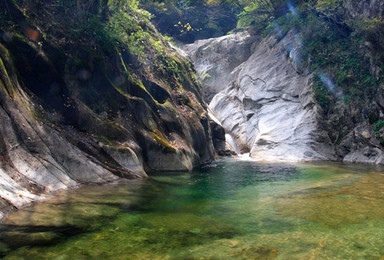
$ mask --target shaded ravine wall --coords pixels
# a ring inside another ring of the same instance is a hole
[[[58,190],[75,188],[83,184],[99,184],[118,181],[122,179],[143,178],[152,171],[189,171],[212,160],[215,154],[207,108],[202,99],[200,86],[195,79],[189,63],[174,50],[151,25],[147,25],[148,34],[158,42],[163,50],[162,57],[171,60],[177,67],[177,71],[164,69],[158,71],[155,63],[140,65],[134,53],[129,53],[125,47],[111,49],[108,54],[90,52],[86,42],[71,43],[45,31],[44,15],[47,10],[41,9],[37,15],[31,11],[30,16],[37,19],[26,19],[25,14],[9,1],[0,1],[1,11],[14,20],[9,24],[23,24],[19,27],[0,28],[4,32],[0,44],[0,219],[6,216],[6,212],[45,198]],[[30,29],[37,35],[45,35],[37,40],[29,36]]]

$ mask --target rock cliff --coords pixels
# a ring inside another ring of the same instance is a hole
[[[97,184],[116,181],[121,178],[146,178],[146,172],[159,171],[188,171],[213,159],[214,153],[207,108],[202,100],[199,84],[195,80],[189,63],[167,44],[150,24],[141,21],[140,29],[142,34],[146,33],[148,42],[141,41],[141,45],[156,43],[157,53],[154,48],[131,50],[121,42],[118,46],[102,49],[96,39],[65,34],[66,17],[51,16],[62,13],[59,5],[48,5],[40,6],[32,1],[21,1],[16,4],[11,1],[0,1],[1,19],[0,68],[0,220],[8,209],[19,207],[43,198],[47,194],[63,189],[73,188],[83,184]],[[48,17],[57,20],[44,20]]]
[[[315,98],[312,74],[301,56],[303,46],[301,36],[293,29],[284,35],[275,32],[264,38],[252,36],[247,32],[240,32],[219,38],[199,41],[182,47],[194,64],[201,77],[209,105],[227,132],[233,137],[240,152],[245,153],[250,152],[250,156],[258,160],[283,161],[342,160],[352,162],[384,163],[382,147],[375,138],[372,127],[360,112],[344,102],[341,96],[336,99],[335,105],[329,115],[325,115]],[[342,93],[335,93],[336,98]]]
[[[381,17],[384,15],[384,2],[379,0],[366,0],[362,1],[354,0],[346,0],[341,4],[343,4],[343,8],[347,11],[348,16],[352,18],[367,19],[369,19]]]
[[[235,138],[239,150],[243,153],[250,152],[251,156],[261,160],[276,160],[289,161],[312,160],[335,160],[335,152],[331,149],[330,141],[326,134],[319,126],[319,109],[314,101],[312,88],[310,82],[311,76],[302,68],[297,56],[297,50],[300,44],[296,35],[293,31],[280,40],[276,34],[261,40],[260,38],[250,36],[248,32],[242,32],[212,40],[199,41],[192,45],[186,45],[184,49],[191,57],[198,72],[203,75],[209,74],[208,79],[203,79],[203,85],[206,92],[214,95],[209,105],[228,133]],[[225,57],[221,60],[218,56]]]

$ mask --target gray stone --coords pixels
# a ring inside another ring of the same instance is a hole
[[[252,54],[252,50],[253,39],[248,32],[244,31],[226,36],[204,40],[199,40],[192,44],[182,46],[182,50],[188,55],[193,63],[198,74],[204,85],[205,97],[206,101],[210,102],[214,95],[225,89],[232,77],[230,73],[239,65],[245,61]]]
[[[371,19],[377,17],[382,17],[384,14],[384,2],[381,0],[344,0],[343,3],[343,7],[347,10],[347,14],[352,18],[367,19]]]
[[[258,160],[281,161],[343,160],[347,162],[383,163],[383,152],[381,146],[376,139],[371,126],[367,121],[374,111],[367,106],[361,114],[357,108],[343,102],[342,94],[339,90],[335,95],[335,102],[326,116],[314,97],[314,89],[312,83],[312,77],[300,55],[302,47],[301,36],[291,29],[285,36],[272,34],[263,39],[252,37],[245,32],[197,42],[183,47],[191,59],[200,74],[204,74],[206,68],[210,68],[210,75],[214,80],[202,80],[205,91],[214,97],[208,99],[210,108],[219,122],[225,128],[227,140],[232,148],[239,153],[250,151],[250,155]],[[250,55],[239,55],[237,51],[237,45],[251,51]],[[379,106],[384,107],[383,91],[379,91],[377,102]],[[370,1],[371,8],[381,8],[379,1]],[[236,62],[230,63],[235,59],[231,56],[238,56]],[[369,1],[364,1],[364,7]]]
[[[301,46],[301,42],[298,35],[292,30],[282,40],[273,35],[261,40],[250,36],[244,32],[215,39],[200,41],[192,45],[187,45],[184,49],[190,56],[200,74],[204,73],[204,68],[210,68],[210,74],[214,81],[208,80],[203,80],[205,92],[214,95],[209,106],[225,129],[235,140],[237,149],[244,151],[250,150],[251,156],[260,160],[304,161],[313,160],[335,160],[335,152],[330,141],[325,132],[318,128],[320,108],[315,104],[313,91],[310,81],[311,76],[306,73],[299,55]],[[234,56],[238,56],[236,45],[249,48],[252,46],[251,55],[244,55],[231,64]],[[201,46],[210,51],[202,51]]]
[[[126,102],[117,113],[112,122],[105,111],[98,114],[77,96],[80,82],[72,75],[70,68],[66,68],[64,80],[72,95],[67,97],[71,111],[71,116],[62,111],[47,111],[40,105],[38,100],[22,89],[16,76],[15,67],[6,48],[0,44],[0,66],[0,86],[0,220],[5,217],[7,211],[24,206],[38,200],[46,199],[48,194],[62,190],[76,188],[83,184],[99,184],[118,181],[122,178],[146,178],[149,171],[190,171],[197,166],[211,161],[214,157],[214,151],[206,104],[200,102],[201,94],[197,89],[197,84],[186,85],[185,89],[165,90],[161,86],[149,81],[144,82],[152,92],[162,103],[154,99],[149,92],[144,92],[139,85],[136,97],[122,96]],[[161,99],[163,94],[168,101]]]

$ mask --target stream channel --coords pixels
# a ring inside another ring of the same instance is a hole
[[[76,190],[59,192],[50,200],[37,203],[10,214],[7,220],[0,225],[0,257],[7,259],[293,259],[378,259],[384,256],[384,168],[366,165],[329,163],[302,164],[264,163],[231,158],[219,160],[208,167],[189,173],[165,173],[153,175],[146,179],[111,185],[95,186],[84,186]]]

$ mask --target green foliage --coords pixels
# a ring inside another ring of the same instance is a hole
[[[347,102],[352,102],[362,109],[366,103],[375,99],[378,84],[381,79],[371,75],[370,67],[371,65],[365,51],[362,47],[367,39],[376,46],[384,46],[384,20],[379,18],[355,22],[343,20],[345,16],[342,6],[343,0],[328,0],[292,1],[299,15],[293,13],[286,1],[280,0],[275,1],[267,0],[213,0],[187,1],[178,0],[158,1],[142,0],[142,5],[156,11],[155,20],[164,31],[170,32],[177,39],[185,41],[192,41],[198,33],[200,37],[205,37],[208,27],[218,31],[221,27],[216,27],[211,21],[217,18],[212,8],[225,5],[230,12],[238,17],[237,27],[248,26],[259,31],[263,31],[264,35],[275,30],[277,25],[283,35],[293,28],[301,34],[304,46],[301,54],[304,63],[310,67],[310,72],[323,71],[332,79],[334,84],[342,91]],[[316,97],[326,113],[330,108],[334,98],[319,77],[314,77]],[[207,21],[206,14],[212,15]],[[199,33],[195,28],[203,28]],[[214,33],[207,36],[214,37]]]
[[[279,0],[275,1],[267,0],[254,0],[250,1],[239,1],[243,8],[242,12],[238,16],[238,20],[237,27],[243,27],[252,25],[255,29],[256,28],[260,30],[263,29],[267,26],[269,22],[273,21],[277,16],[281,14],[281,10],[285,3],[285,1]]]
[[[378,120],[374,127],[375,136],[376,138],[380,143],[380,144],[384,145],[384,139],[382,135],[381,136],[380,131],[384,126],[384,120]]]
[[[88,46],[96,51],[110,54],[114,52],[115,48],[124,44],[140,57],[144,57],[143,50],[143,42],[149,37],[148,33],[153,29],[149,23],[151,16],[148,12],[138,8],[139,4],[138,0],[53,0],[46,1],[44,4],[40,4],[33,0],[23,0],[16,3],[20,10],[28,10],[36,17],[32,18],[38,22],[44,21],[41,27],[45,29],[46,34],[54,38],[62,38],[69,43],[73,43],[82,44]]]
[[[0,85],[7,94],[8,95],[11,97],[13,97],[14,91],[15,91],[10,77],[9,76],[6,68],[1,57],[3,55],[9,55],[4,48],[0,44]]]
[[[139,8],[139,1],[135,0],[124,1],[116,0],[106,0],[102,1],[96,0],[81,1],[75,0],[56,0],[54,6],[49,8],[48,12],[57,14],[54,20],[60,22],[60,30],[66,35],[66,39],[71,42],[82,43],[97,52],[102,52],[107,54],[111,54],[118,50],[129,53],[132,60],[131,63],[135,63],[145,69],[153,66],[147,63],[155,61],[154,65],[161,69],[170,69],[172,73],[177,73],[178,68],[168,55],[165,50],[164,40],[156,34],[156,31],[150,22],[152,15],[148,12]],[[50,26],[58,26],[56,22]]]
[[[325,114],[327,114],[331,106],[332,100],[332,95],[331,93],[324,84],[321,80],[319,74],[316,73],[313,78],[315,89],[315,98],[320,106],[321,106]]]
[[[375,124],[374,131],[377,132],[384,127],[384,120],[380,120]]]
[[[304,35],[307,49],[311,56],[311,69],[314,70],[320,68],[325,69],[330,76],[334,79],[334,83],[342,89],[347,99],[351,101],[364,100],[371,100],[375,97],[377,85],[377,81],[371,76],[369,68],[370,66],[369,61],[365,56],[364,52],[360,49],[361,39],[347,34],[341,29],[326,23],[317,19],[312,25],[312,30]],[[324,29],[322,30],[318,27],[320,26]]]
[[[370,74],[370,62],[366,55],[365,50],[361,48],[365,39],[362,34],[350,30],[343,25],[318,14],[314,9],[299,8],[300,16],[286,15],[281,17],[273,24],[268,25],[266,31],[268,33],[275,29],[276,25],[280,28],[282,34],[284,34],[293,28],[299,32],[302,38],[303,45],[302,52],[303,62],[309,65],[311,73],[322,69],[331,79],[336,86],[341,89],[345,97],[347,102],[353,102],[362,109],[366,101],[374,100],[376,95],[379,80]],[[325,111],[329,110],[331,94],[325,87],[319,78],[315,76],[314,80],[316,87],[316,97],[319,102]],[[318,1],[321,7],[332,6],[338,5],[339,1]]]
[[[169,143],[164,137],[161,132],[157,129],[156,129],[151,132],[151,136],[162,148],[163,149],[169,152],[174,153],[176,152],[176,148]]]
[[[184,0],[170,0],[166,1],[142,0],[140,2],[141,7],[154,14],[153,22],[159,31],[172,37],[176,40],[189,43],[199,39],[219,36],[224,35],[229,31],[236,27],[236,15],[239,11],[239,7],[230,1],[224,0],[207,1],[205,0],[194,1]]]
[[[315,1],[310,1],[308,2],[313,4],[315,9],[319,11],[328,12],[334,11],[335,10],[339,7],[340,7],[343,1],[344,0],[319,0]]]
[[[146,56],[146,49],[151,43],[149,42],[151,38],[151,28],[148,28],[151,15],[147,12],[138,8],[138,1],[116,1],[110,0],[109,3],[110,20],[109,18],[109,28],[112,32],[115,43],[118,43],[129,49],[130,52],[138,57],[141,62],[145,63]]]
[[[376,49],[377,60],[378,60],[380,64],[384,69],[384,17],[374,17],[376,18],[357,20],[353,21],[353,25],[358,33],[371,44],[370,48]]]

